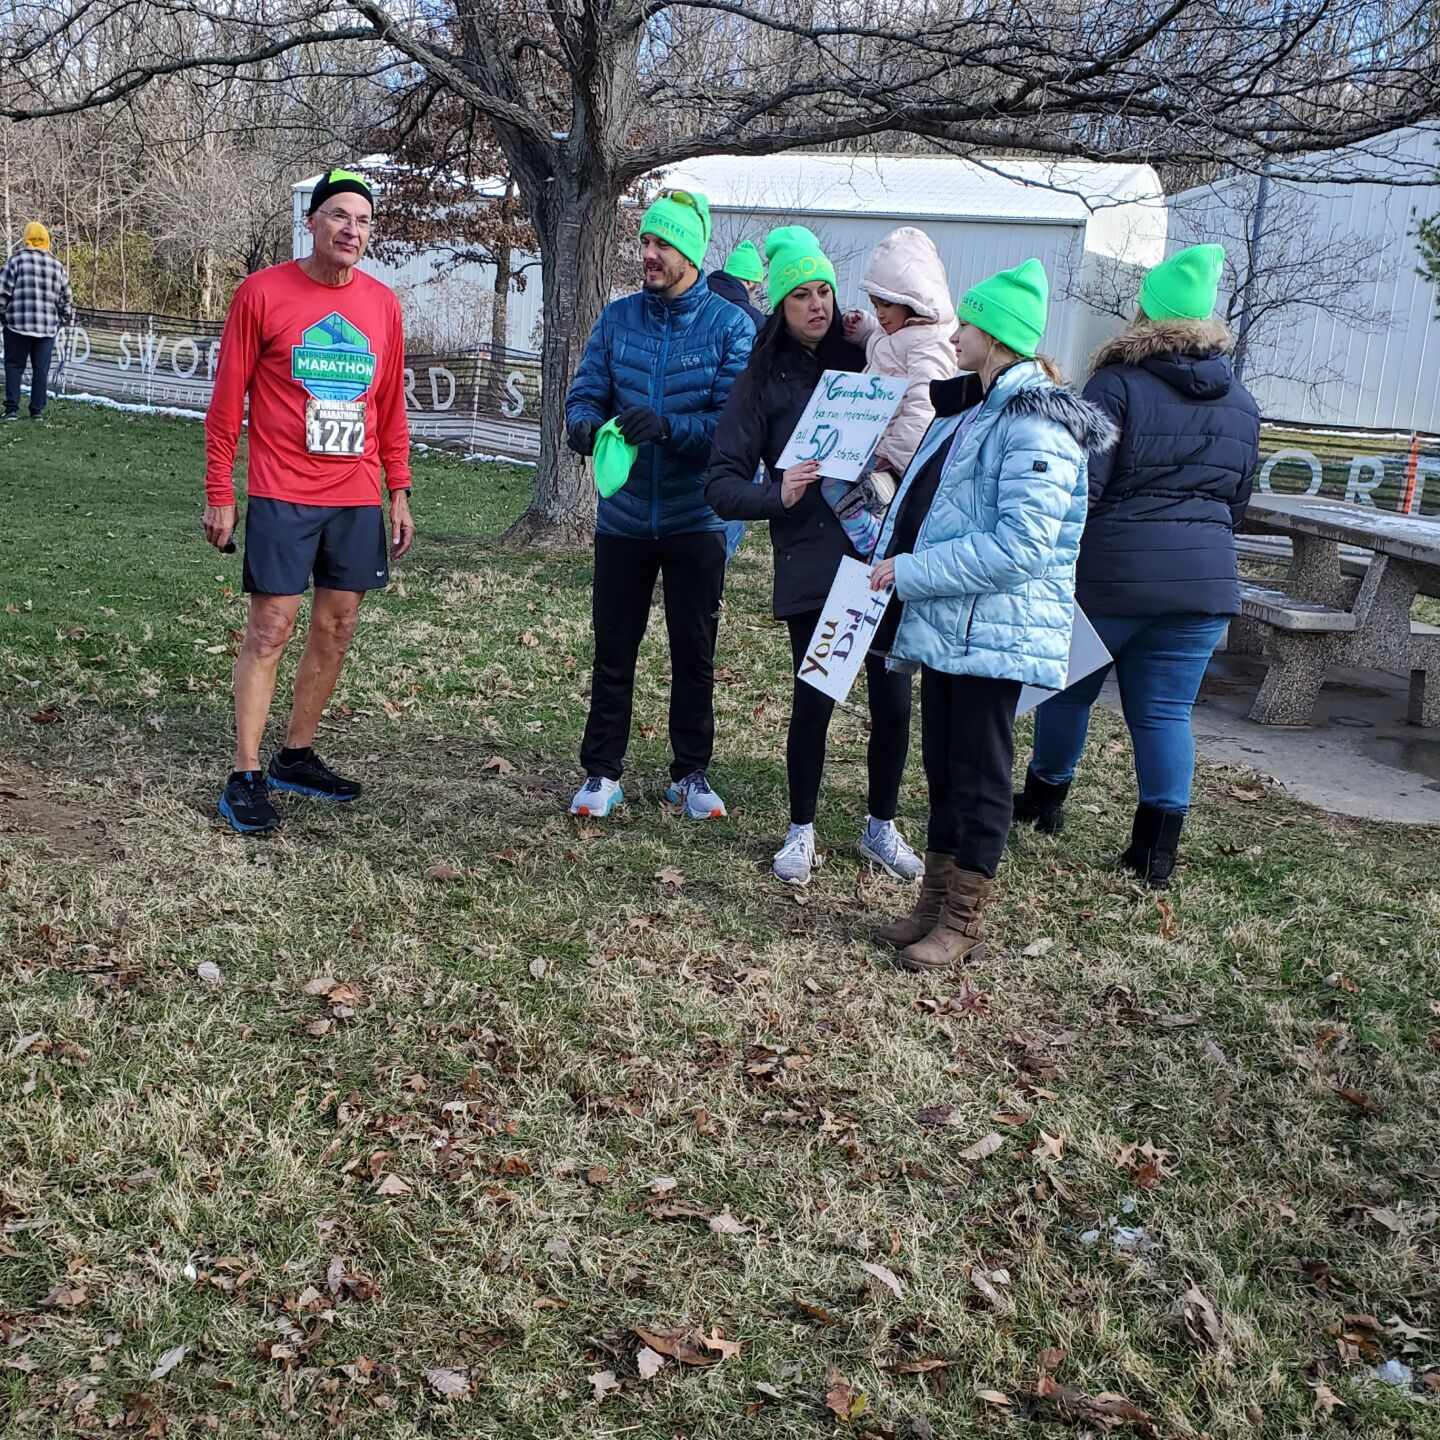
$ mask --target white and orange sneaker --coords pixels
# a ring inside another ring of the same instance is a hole
[[[600,776],[590,776],[574,796],[570,808],[570,815],[588,818],[605,818],[624,801],[623,789],[618,781]]]
[[[705,819],[726,818],[728,813],[722,799],[710,786],[704,771],[697,771],[671,784],[667,792],[667,801],[673,805],[684,805],[684,812],[690,819]]]

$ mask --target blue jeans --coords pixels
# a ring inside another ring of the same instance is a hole
[[[733,557],[743,541],[746,529],[746,521],[732,521],[726,523],[725,531],[726,539],[726,560],[727,564]]]
[[[1088,616],[1113,658],[1124,714],[1133,744],[1140,803],[1167,811],[1188,811],[1194,766],[1191,714],[1206,667],[1228,624],[1228,618],[1190,613],[1151,617]],[[1052,784],[1068,783],[1073,777],[1085,746],[1090,714],[1110,667],[1105,668],[1041,704],[1035,711],[1034,746],[1030,769],[1039,779]]]

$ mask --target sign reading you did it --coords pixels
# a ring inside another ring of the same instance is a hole
[[[908,381],[900,377],[827,370],[822,376],[777,463],[779,472],[806,461],[818,461],[824,477],[849,482],[855,481],[868,470],[880,438],[903,397]]]
[[[866,658],[874,636],[894,590],[889,586],[878,592],[870,590],[871,567],[849,556],[843,558],[796,676],[839,703],[845,701]]]

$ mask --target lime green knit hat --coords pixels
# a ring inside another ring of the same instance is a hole
[[[1225,255],[1222,245],[1210,243],[1192,246],[1182,250],[1148,271],[1139,290],[1139,305],[1144,314],[1152,320],[1209,320],[1215,308]]]
[[[681,253],[699,270],[703,270],[712,228],[707,197],[697,191],[671,190],[662,193],[645,212],[640,227],[641,235],[652,234]]]
[[[627,442],[622,436],[617,419],[611,418],[595,432],[592,454],[592,471],[595,485],[602,498],[608,499],[621,489],[628,480],[638,453],[638,447]]]
[[[759,254],[752,242],[745,241],[734,248],[727,258],[722,272],[745,282],[759,282],[765,279],[765,269]]]
[[[964,294],[957,309],[959,319],[978,328],[1022,357],[1034,358],[1045,328],[1048,311],[1048,281],[1042,262],[1032,257],[1017,267],[999,272],[975,285]]]
[[[786,296],[800,285],[815,281],[826,281],[833,288],[836,283],[836,272],[832,263],[822,250],[818,239],[811,230],[802,226],[785,226],[771,231],[765,241],[765,254],[769,264],[768,296],[771,310],[777,309]]]

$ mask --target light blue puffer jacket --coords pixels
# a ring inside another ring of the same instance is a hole
[[[1002,372],[979,407],[969,414],[968,428],[946,465],[913,552],[896,557],[896,594],[905,603],[891,656],[906,669],[920,663],[945,673],[1010,679],[1054,690],[1064,688],[1073,620],[1075,568],[1087,505],[1087,451],[1113,446],[1117,432],[1105,414],[1067,388],[1052,384],[1036,361],[1023,361]],[[936,419],[906,472],[875,553],[883,556],[907,489],[929,460],[946,448],[967,415]]]

